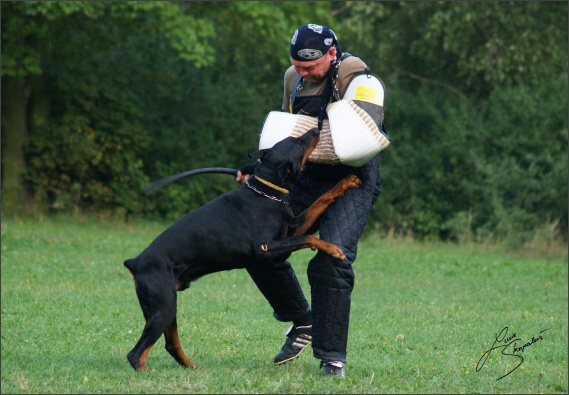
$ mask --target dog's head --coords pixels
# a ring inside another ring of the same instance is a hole
[[[260,150],[249,155],[251,159],[259,160],[260,164],[255,168],[255,175],[256,175],[292,192],[292,190],[298,176],[303,169],[307,159],[315,148],[319,140],[320,131],[316,128],[308,130],[304,135],[297,138],[293,137],[288,137],[275,144],[272,148]]]

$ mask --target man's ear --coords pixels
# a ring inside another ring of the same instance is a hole
[[[249,158],[255,160],[260,160],[262,161],[265,157],[268,150],[269,149],[263,149],[256,152],[252,153],[249,154]]]

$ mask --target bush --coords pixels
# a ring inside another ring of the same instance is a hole
[[[443,239],[458,240],[466,237],[508,239],[520,243],[528,242],[534,233],[554,222],[561,235],[567,235],[567,75],[557,75],[538,86],[507,86],[496,90],[487,101],[475,104],[444,92],[433,92],[433,87],[421,88],[412,94],[392,82],[388,125],[396,125],[389,130],[393,144],[384,152],[381,168],[383,191],[370,219],[382,224],[385,231],[391,228],[398,233],[410,233],[420,238],[438,237]]]

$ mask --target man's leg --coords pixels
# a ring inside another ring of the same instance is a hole
[[[274,359],[274,364],[281,364],[298,357],[305,347],[312,342],[312,316],[309,305],[305,297],[295,274],[289,262],[283,262],[273,262],[257,264],[247,268],[247,270],[259,289],[269,302],[274,311],[274,317],[278,320],[286,322],[291,320],[293,324],[286,333],[287,341]]]
[[[311,287],[313,314],[312,319],[317,328],[317,343],[313,344],[314,356],[325,362],[340,363],[339,371],[334,365],[328,367],[334,375],[339,372],[344,375],[342,364],[346,360],[347,342],[352,290],[354,283],[354,275],[351,265],[356,258],[358,241],[367,223],[371,208],[379,196],[379,166],[380,158],[378,154],[363,166],[357,169],[345,166],[338,166],[331,172],[330,166],[308,163],[304,171],[300,176],[292,197],[291,207],[294,213],[298,214],[309,206],[322,194],[329,190],[344,176],[355,173],[363,183],[357,188],[349,190],[326,210],[320,220],[310,232],[316,231],[320,225],[320,239],[339,245],[347,256],[346,261],[340,262],[324,254],[318,253],[309,264],[308,276]],[[290,342],[290,335],[284,347]],[[328,368],[323,366],[323,372]]]
[[[345,363],[346,357],[351,301],[351,295],[354,284],[354,273],[351,266],[351,262],[345,261],[335,261],[325,254],[318,254],[309,262],[308,273],[311,289],[313,316],[313,329],[312,333],[313,339],[313,353],[315,357],[325,362],[337,361]]]
[[[255,264],[248,267],[246,269],[261,292],[265,297],[273,309],[275,318],[280,321],[287,322],[302,319],[305,315],[310,313],[310,307],[306,299],[293,269],[288,261],[280,262],[273,261]]]
[[[340,377],[344,377],[343,365],[346,361],[347,346],[351,301],[351,295],[354,284],[354,275],[352,264],[356,258],[358,241],[367,223],[371,208],[377,197],[374,186],[364,183],[361,187],[346,191],[343,196],[338,198],[323,214],[320,221],[320,238],[341,247],[346,255],[346,260],[342,261],[335,260],[325,254],[318,253],[308,264],[308,277],[311,288],[311,299],[313,315],[313,341],[312,345],[314,356],[322,361],[323,373]]]

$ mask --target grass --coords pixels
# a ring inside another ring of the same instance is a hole
[[[356,283],[352,298],[347,378],[342,381],[321,377],[309,347],[296,361],[275,367],[271,359],[280,348],[288,325],[272,319],[272,311],[244,270],[217,273],[200,279],[180,295],[178,320],[182,344],[188,356],[201,367],[193,371],[180,368],[163,348],[163,339],[154,347],[148,358],[149,373],[134,372],[124,358],[137,340],[144,324],[130,275],[121,262],[136,255],[166,226],[162,223],[134,220],[128,223],[81,218],[80,219],[6,220],[2,223],[1,308],[1,393],[568,393],[567,363],[568,351],[568,289],[566,252],[530,257],[473,245],[462,246],[383,239],[369,235],[361,242],[355,267]],[[519,359],[494,350],[482,368],[477,369],[477,362],[492,346],[498,333],[507,326],[509,335],[516,334],[519,346],[538,337],[537,342],[516,353],[524,358],[523,364],[503,379],[495,380],[517,366]],[[306,264],[313,251],[294,252],[291,260],[307,296]]]

